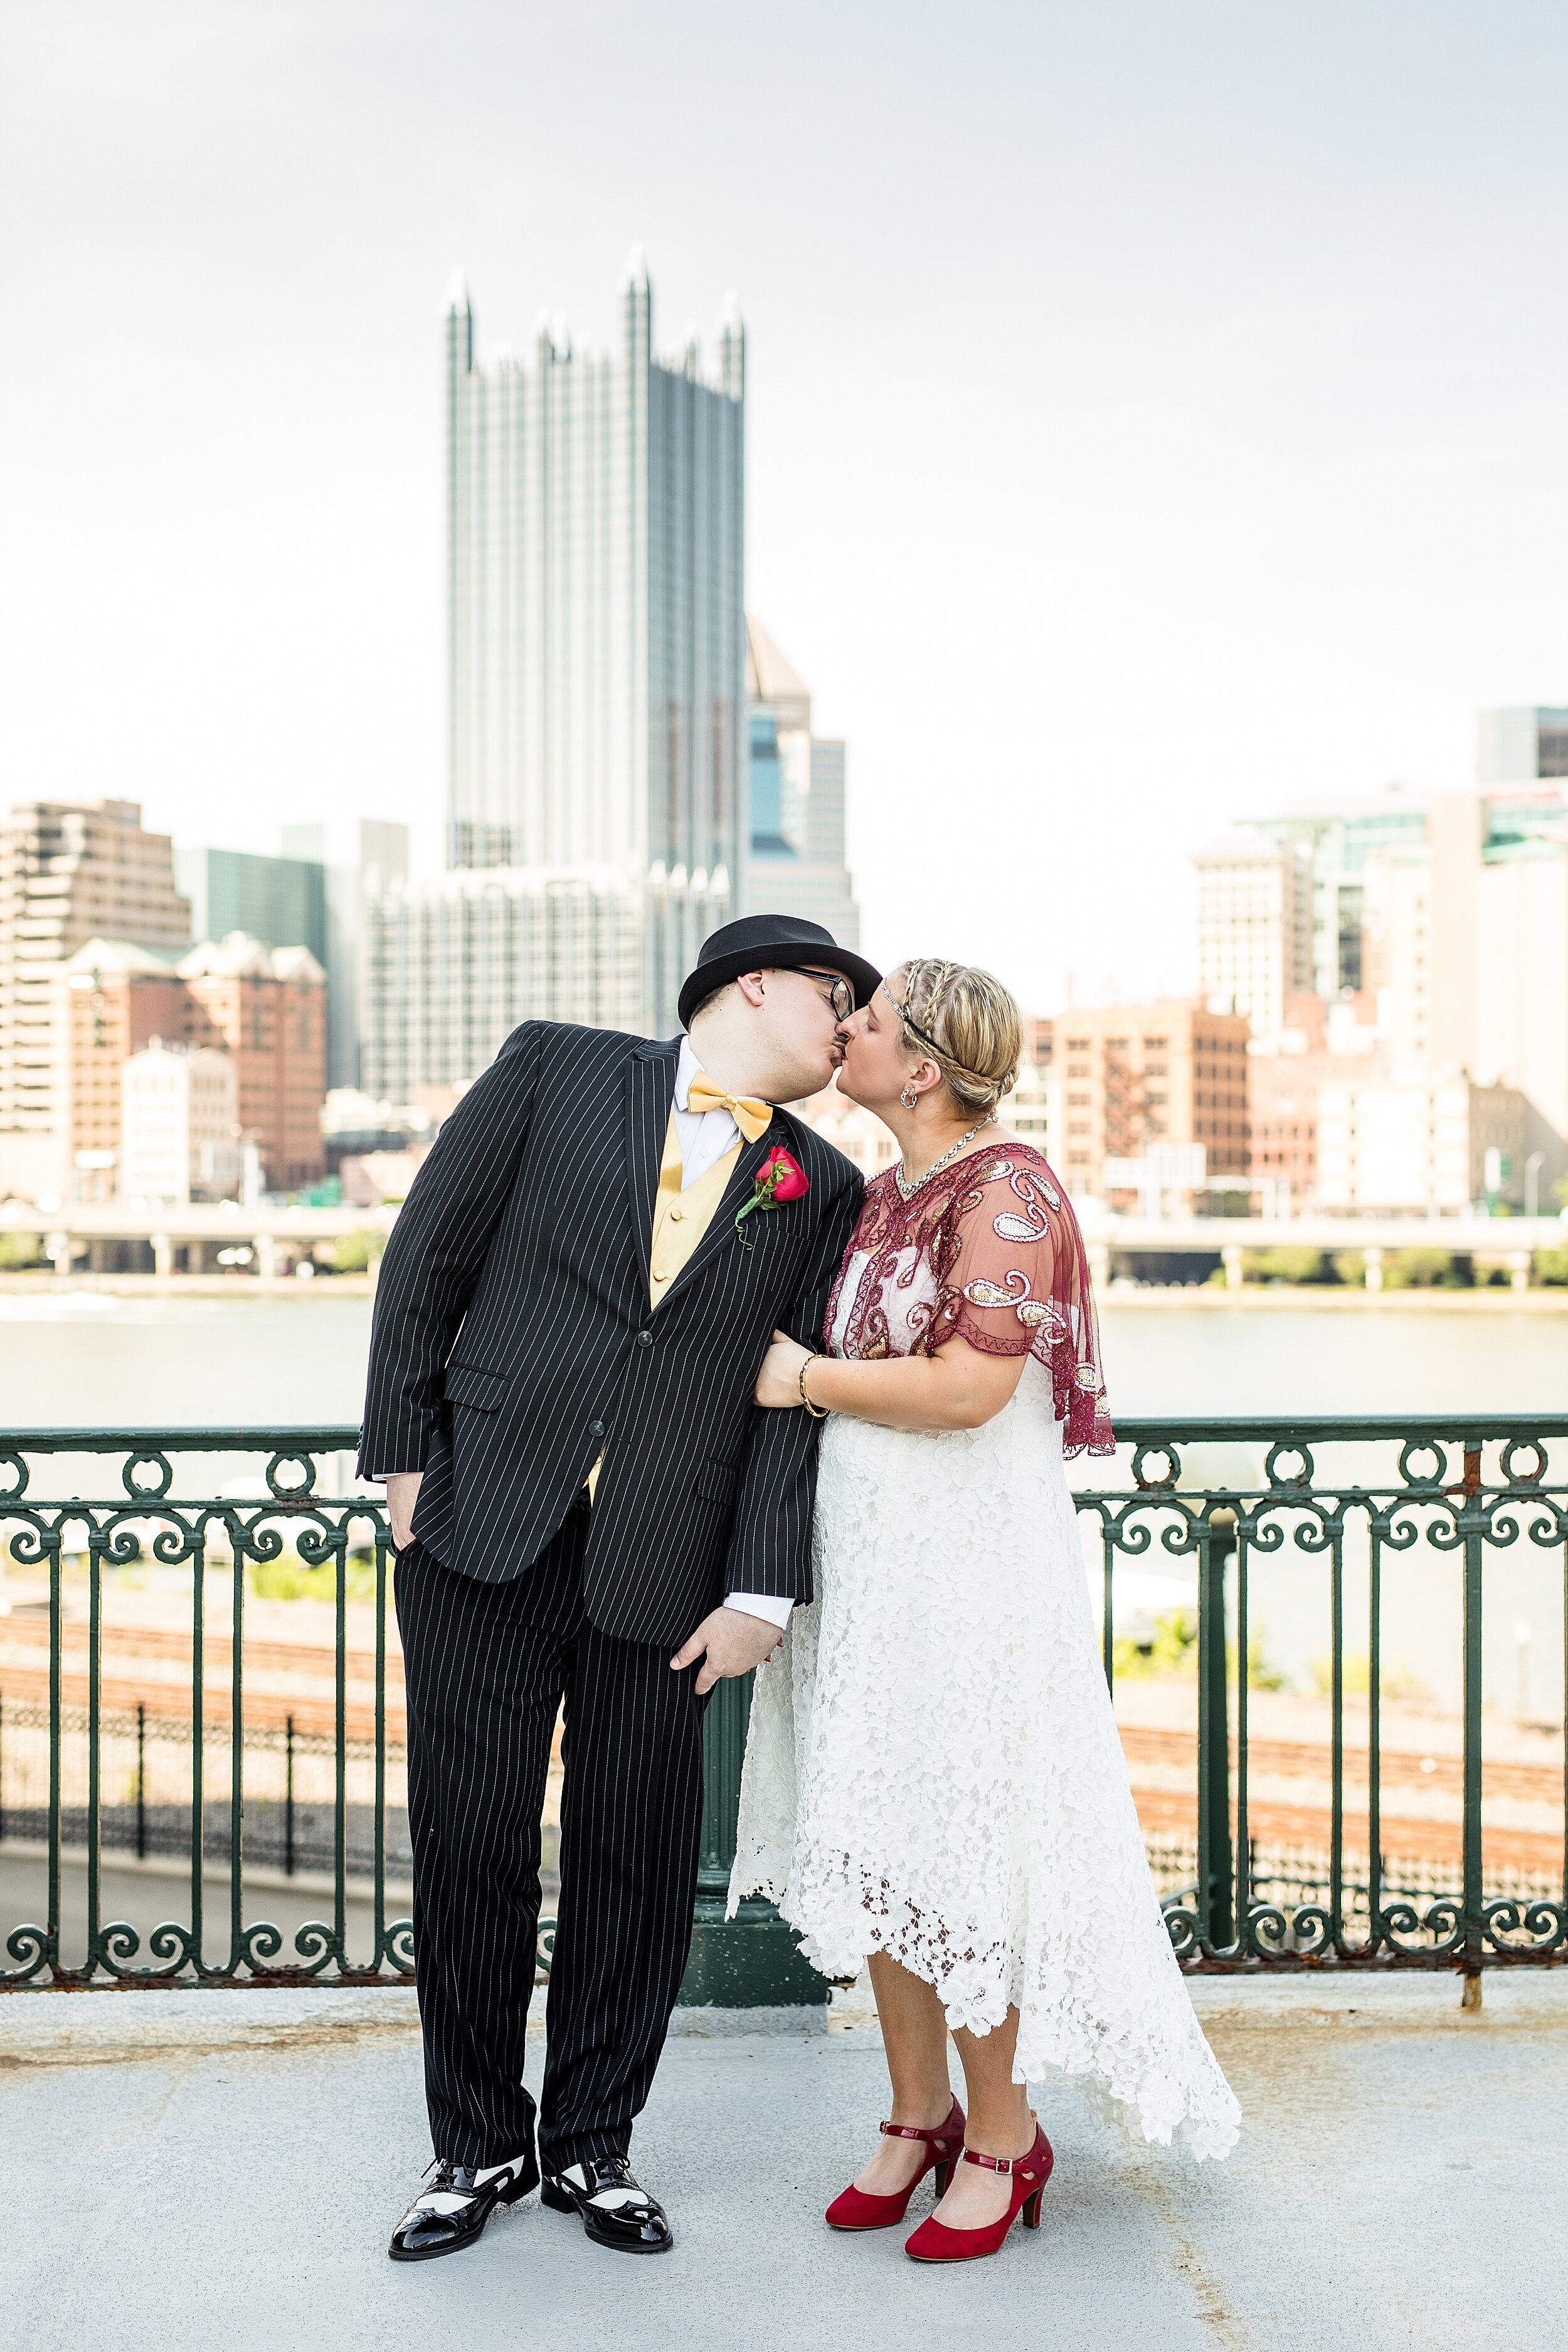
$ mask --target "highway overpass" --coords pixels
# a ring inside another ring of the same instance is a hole
[[[1563,1218],[1307,1216],[1292,1218],[1097,1216],[1092,1202],[1082,1206],[1085,1238],[1097,1280],[1136,1269],[1127,1262],[1141,1256],[1217,1258],[1233,1284],[1240,1284],[1244,1252],[1285,1246],[1363,1254],[1369,1287],[1380,1287],[1383,1260],[1389,1252],[1431,1247],[1504,1268],[1524,1287],[1534,1252],[1568,1246],[1568,1221]],[[163,1276],[235,1266],[235,1250],[250,1251],[241,1268],[266,1281],[285,1274],[315,1247],[352,1232],[389,1233],[397,1208],[242,1206],[230,1202],[144,1211],[110,1204],[85,1205],[46,1214],[22,1202],[0,1203],[0,1233],[36,1234],[58,1272],[133,1270],[121,1263],[127,1245],[143,1265]]]

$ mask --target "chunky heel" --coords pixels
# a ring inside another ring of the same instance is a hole
[[[925,2155],[920,2169],[903,2191],[887,2196],[867,2193],[851,2185],[828,2207],[825,2218],[831,2228],[847,2231],[866,2231],[894,2226],[903,2220],[914,2190],[928,2171],[934,2169],[939,2196],[944,2193],[964,2138],[965,2120],[962,2107],[955,2097],[945,2122],[936,2129],[902,2126],[885,2121],[879,2126],[882,2135],[925,2142]]]
[[[1041,2196],[1055,2162],[1047,2137],[1036,2121],[1036,2136],[1030,2149],[1019,2158],[999,2158],[964,2148],[962,2160],[1011,2178],[1011,2194],[1007,2210],[993,2225],[973,2229],[953,2229],[932,2215],[921,2224],[906,2242],[906,2252],[916,2261],[948,2264],[997,2252],[1016,2219],[1022,2215],[1026,2228],[1034,2230],[1039,2227]]]

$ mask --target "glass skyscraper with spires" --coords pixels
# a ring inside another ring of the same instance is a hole
[[[574,347],[563,321],[542,322],[530,362],[501,352],[479,365],[468,290],[457,281],[445,311],[448,869],[468,912],[497,892],[475,887],[476,872],[492,873],[502,896],[546,919],[552,891],[574,911],[559,928],[563,957],[580,957],[584,901],[602,902],[597,929],[619,943],[600,974],[555,969],[543,934],[526,957],[528,1003],[503,986],[508,1021],[534,1013],[670,1034],[679,984],[705,933],[731,916],[746,763],[743,579],[744,331],[734,296],[727,297],[709,371],[694,331],[674,357],[655,357],[652,292],[640,250],[634,250],[620,293],[617,347],[606,352]]]

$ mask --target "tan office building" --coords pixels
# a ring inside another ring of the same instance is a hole
[[[1230,839],[1197,855],[1194,860],[1198,887],[1199,993],[1204,1003],[1247,1016],[1259,1035],[1273,1036],[1283,1026],[1287,999],[1311,986],[1313,945],[1312,864],[1308,845],[1239,829]]]
[[[1522,1152],[1536,1164],[1536,1192],[1542,1204],[1568,1168],[1568,797],[1551,786],[1539,789],[1535,809],[1509,809],[1503,794],[1450,796],[1433,803],[1428,841],[1415,849],[1384,855],[1367,865],[1368,984],[1378,992],[1393,1067],[1400,1078],[1468,1078],[1481,1089],[1517,1090],[1524,1099]]]
[[[1247,1022],[1238,1014],[1211,1013],[1187,1000],[1163,1000],[1151,1004],[1068,1011],[1054,1020],[1053,1071],[1059,1087],[1059,1138],[1053,1161],[1073,1194],[1101,1194],[1106,1159],[1138,1159],[1152,1146],[1202,1144],[1209,1175],[1243,1175],[1248,1171]]]
[[[68,1043],[59,1027],[66,1013],[61,983],[65,964],[86,942],[99,937],[179,953],[190,941],[189,903],[175,889],[170,837],[143,830],[139,805],[125,801],[65,802],[37,800],[18,805],[0,823],[0,1192],[65,1199],[70,1188],[72,1159],[68,1131]]]

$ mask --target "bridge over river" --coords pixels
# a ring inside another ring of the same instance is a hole
[[[1528,1288],[1534,1253],[1568,1246],[1568,1224],[1563,1218],[1330,1216],[1248,1218],[1109,1216],[1099,1221],[1084,1216],[1085,1236],[1095,1277],[1100,1283],[1139,1257],[1219,1259],[1230,1287],[1241,1286],[1246,1252],[1283,1247],[1313,1249],[1327,1253],[1360,1252],[1364,1262],[1366,1288],[1380,1290],[1387,1255],[1413,1249],[1433,1249],[1469,1257],[1482,1266],[1505,1268],[1515,1288]]]
[[[111,1204],[77,1206],[48,1213],[11,1202],[0,1209],[0,1231],[35,1234],[57,1273],[148,1271],[163,1276],[234,1267],[264,1283],[286,1275],[317,1247],[353,1233],[389,1234],[397,1213],[395,1204],[375,1207],[236,1204],[227,1202],[151,1210]],[[1381,1288],[1384,1260],[1392,1252],[1426,1247],[1470,1257],[1486,1267],[1504,1267],[1516,1287],[1527,1288],[1534,1253],[1568,1245],[1568,1223],[1559,1217],[1200,1217],[1094,1216],[1091,1207],[1083,1215],[1092,1268],[1100,1282],[1141,1257],[1212,1259],[1224,1265],[1230,1284],[1240,1286],[1246,1251],[1287,1246],[1363,1254],[1368,1289]]]

